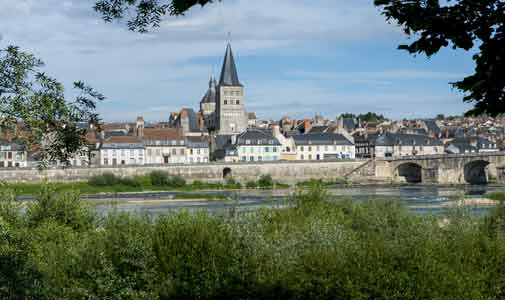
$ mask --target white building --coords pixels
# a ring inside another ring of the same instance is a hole
[[[194,163],[208,163],[210,159],[209,156],[209,142],[207,138],[203,137],[193,137],[189,136],[191,137],[186,137],[186,162],[191,164]]]
[[[186,155],[186,141],[181,131],[173,128],[163,128],[159,129],[149,128],[145,128],[142,138],[146,149],[146,164],[183,164],[187,162]]]
[[[4,140],[0,140],[0,168],[26,167],[27,167],[28,163],[27,158],[27,152],[25,146],[21,144],[15,142],[11,142]]]
[[[353,141],[340,134],[332,133],[310,133],[308,134],[301,134],[293,136],[296,146],[296,150],[297,160],[320,160],[343,159],[355,159],[355,146]]]
[[[378,136],[375,142],[375,157],[380,158],[389,158],[409,156],[416,156],[437,155],[444,154],[444,146],[442,141],[423,135],[393,133],[385,133]]]
[[[102,142],[99,152],[100,156],[99,160],[101,165],[107,166],[126,165],[141,165],[145,164],[145,148],[141,140],[134,136],[113,136]]]
[[[273,136],[271,130],[252,129],[248,129],[243,133],[238,135],[234,144],[237,151],[237,155],[240,161],[275,161],[280,160],[282,146],[278,140]]]

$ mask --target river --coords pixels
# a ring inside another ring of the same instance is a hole
[[[204,193],[210,197],[215,196],[225,197],[225,200],[216,200],[192,199],[191,192],[163,192],[141,193],[129,193],[112,196],[108,195],[94,195],[83,198],[94,204],[99,213],[104,214],[114,211],[127,212],[138,214],[159,215],[185,209],[191,211],[205,210],[214,213],[225,213],[231,210],[238,211],[254,210],[263,207],[282,207],[287,205],[288,200],[296,190],[239,191],[209,191]],[[454,186],[448,187],[424,185],[410,185],[406,186],[369,186],[347,187],[331,187],[327,189],[334,201],[349,199],[356,201],[391,199],[402,203],[413,212],[421,214],[439,214],[458,207],[465,209],[470,213],[480,215],[485,213],[494,205],[483,197],[484,193],[505,190],[504,186]],[[195,192],[195,198],[202,198],[202,192]],[[177,200],[181,195],[190,199],[182,200]]]

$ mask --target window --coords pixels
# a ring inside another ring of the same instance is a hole
[[[301,160],[304,160],[304,156],[305,155],[301,154]]]
[[[270,152],[270,147],[265,147],[265,152],[268,153]]]
[[[309,161],[310,160],[312,160],[312,155],[310,153],[308,156]]]
[[[201,150],[199,149],[197,149],[197,155],[200,155],[201,154]]]
[[[7,152],[7,157],[8,159],[12,159],[12,152]]]
[[[250,156],[249,159],[250,157],[250,161],[254,161],[254,156]]]
[[[193,156],[193,149],[191,149],[189,151],[191,156],[192,154]]]
[[[246,156],[242,156],[241,159],[242,161],[246,161],[247,159],[247,157]]]
[[[310,145],[308,148],[309,153],[311,150],[312,152],[312,147]]]
[[[236,100],[236,105],[239,105],[240,103],[240,101],[238,100]]]
[[[304,146],[301,146],[300,149],[300,151],[305,151],[304,148]]]
[[[108,165],[109,163],[108,164],[108,159],[106,158],[104,158],[104,165]]]
[[[277,147],[273,147],[273,151],[274,153],[278,151]],[[289,147],[288,150],[289,152]]]
[[[180,149],[180,155],[184,155],[185,153],[185,149]]]
[[[177,153],[176,154],[176,149],[172,149],[171,152],[172,155],[176,155]]]
[[[224,100],[224,105],[227,105],[227,100]]]

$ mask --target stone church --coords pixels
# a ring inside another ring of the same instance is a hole
[[[200,103],[200,111],[204,119],[205,125],[208,130],[219,135],[232,135],[239,134],[247,130],[248,122],[248,118],[245,110],[244,95],[244,86],[240,83],[230,43],[227,46],[219,81],[218,83],[212,76],[209,82],[209,87],[206,93]]]

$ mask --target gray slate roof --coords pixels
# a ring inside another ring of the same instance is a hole
[[[352,145],[354,144],[342,135],[335,133],[309,133],[307,134],[298,134],[292,136],[294,140],[296,145]]]
[[[12,141],[12,142],[2,139],[0,139],[0,147],[10,148],[6,151],[23,151],[25,150],[25,146],[23,144]]]
[[[423,135],[410,134],[392,133],[389,132],[378,136],[375,143],[376,146],[394,146],[398,145],[409,146],[442,146],[443,144],[441,140],[431,138],[427,136]]]
[[[206,93],[203,98],[202,97],[201,103],[216,103],[217,101],[216,85],[216,81],[212,76],[209,81],[209,87]]]
[[[237,145],[281,145],[279,141],[275,138],[270,130],[253,129],[249,129],[242,133],[237,136]]]
[[[188,136],[190,137],[186,137],[186,143],[187,147],[192,148],[209,148],[209,142],[207,138],[203,137],[196,137]]]
[[[221,72],[219,84],[221,86],[242,86],[238,78],[238,75],[233,55],[230,43],[228,43]]]

